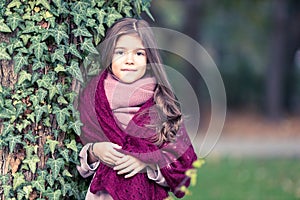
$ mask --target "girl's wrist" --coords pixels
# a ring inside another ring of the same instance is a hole
[[[91,159],[89,160],[94,161],[100,161],[100,158],[95,154],[94,149],[94,145],[97,143],[93,143],[89,146],[88,151],[89,156]]]

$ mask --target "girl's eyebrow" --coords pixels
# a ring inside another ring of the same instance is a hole
[[[115,49],[122,49],[127,50],[127,48],[125,47],[115,47]],[[145,52],[145,48],[137,48],[135,49],[133,50],[144,50]]]

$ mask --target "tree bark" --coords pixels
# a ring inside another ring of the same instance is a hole
[[[285,59],[286,61],[286,47],[287,33],[286,31],[288,18],[287,7],[287,2],[284,0],[277,0],[273,2],[273,10],[272,14],[273,29],[271,37],[269,64],[266,71],[265,75],[266,85],[266,111],[269,118],[273,120],[278,120],[282,116],[283,108],[284,81],[284,77],[286,72]]]
[[[0,82],[1,86],[12,88],[17,81],[17,76],[14,72],[13,67],[13,62],[11,61],[4,60],[0,60]],[[8,152],[8,148],[3,148],[1,149],[0,150],[0,175],[4,175],[7,174],[8,170],[9,163],[11,158],[11,156]],[[9,40],[10,35],[9,34],[3,35],[5,34],[0,33],[0,42],[8,42]],[[0,134],[2,134],[3,128],[2,120],[0,118]],[[4,197],[2,193],[2,191],[0,191],[0,199],[4,199]]]

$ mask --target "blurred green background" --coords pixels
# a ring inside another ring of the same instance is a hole
[[[151,13],[155,19],[154,23],[148,16],[142,16],[154,26],[163,27],[179,31],[198,41],[207,51],[218,67],[224,82],[227,98],[227,115],[221,139],[216,146],[217,153],[211,155],[206,158],[206,164],[199,170],[197,186],[191,187],[192,195],[183,199],[225,200],[254,199],[281,200],[300,199],[300,177],[299,173],[300,165],[300,151],[296,144],[300,144],[300,24],[300,0],[294,0],[184,0],[158,0],[151,3]],[[192,66],[182,59],[170,54],[163,54],[163,58],[166,64],[181,72],[190,81],[198,95],[200,106],[200,110],[209,115],[209,95],[201,76],[196,76]],[[226,151],[226,143],[228,148],[233,144],[236,148]],[[248,149],[242,147],[245,143],[250,144]],[[260,146],[266,148],[251,152]],[[286,144],[285,148],[281,148],[283,140]],[[180,87],[180,83],[175,82],[175,87]],[[225,147],[218,150],[218,145]]]

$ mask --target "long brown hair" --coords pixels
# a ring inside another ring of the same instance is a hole
[[[145,48],[147,59],[147,65],[151,67],[151,70],[156,79],[157,83],[154,93],[154,100],[159,111],[161,121],[157,129],[157,137],[153,140],[157,145],[161,145],[162,143],[174,140],[177,132],[181,124],[182,120],[182,115],[178,101],[177,101],[167,77],[158,48],[156,42],[154,35],[148,23],[144,20],[140,20],[132,18],[123,18],[116,22],[107,30],[106,35],[101,47],[101,63],[103,67],[111,67],[112,58],[115,46],[119,37],[122,35],[134,34],[138,36],[142,41]]]

